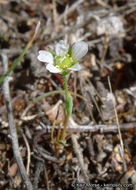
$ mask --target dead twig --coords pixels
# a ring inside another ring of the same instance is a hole
[[[67,127],[67,132],[78,133],[87,132],[96,133],[94,132],[105,133],[116,133],[118,132],[118,128],[116,124],[110,125],[106,124],[94,125],[88,124],[90,125],[80,125],[76,124],[72,119],[72,122],[70,117],[70,123],[68,129]],[[124,131],[132,130],[136,129],[136,122],[131,122],[133,123],[128,123],[120,124],[120,130],[126,132]],[[42,134],[52,133],[51,132],[52,126],[45,126],[44,130]],[[58,126],[54,126],[54,130],[58,130]],[[62,127],[63,129],[63,126]]]
[[[119,121],[116,109],[115,103],[113,99],[112,100],[113,105],[116,118],[116,121],[118,129],[119,136],[120,140],[121,150],[122,155],[121,153],[123,161],[124,171],[125,173],[127,171],[127,167],[126,163],[124,150],[124,146],[122,138],[122,134],[121,133]],[[110,81],[110,79],[108,76],[108,82],[110,90],[111,94],[112,93],[112,89]]]
[[[48,175],[46,167],[46,164],[44,164],[44,173],[46,181],[47,189],[48,190],[50,190],[49,184],[48,180],[49,182]]]
[[[100,5],[105,8],[111,9],[112,7],[105,3],[104,1],[100,0],[96,0],[96,2]]]
[[[18,166],[19,169],[24,182],[26,186],[27,190],[33,190],[32,185],[29,178],[28,177],[22,160],[19,150],[19,146],[17,134],[16,129],[14,122],[14,120],[12,112],[12,107],[10,99],[10,95],[9,82],[9,77],[6,77],[3,83],[3,92],[6,104],[8,117],[9,124],[11,137],[13,150]],[[8,60],[6,55],[5,54],[1,54],[2,60],[2,62],[4,73],[6,73],[8,69]]]
[[[52,0],[53,8],[53,17],[55,29],[56,33],[58,30],[59,25],[58,20],[58,16],[56,8],[56,1],[54,0]]]
[[[44,163],[41,161],[37,161],[36,165],[36,169],[34,177],[33,189],[36,190],[38,190],[39,177],[41,172],[43,172],[44,168]]]
[[[101,58],[100,62],[103,63],[108,49],[109,41],[109,37],[107,32],[105,32],[105,41],[104,45],[103,54]]]
[[[77,157],[81,170],[84,177],[85,182],[88,183],[89,183],[89,178],[87,174],[87,172],[84,165],[83,156],[82,152],[80,150],[80,144],[79,146],[78,142],[76,138],[76,135],[73,134],[71,137],[71,138],[73,145],[74,151]]]
[[[31,158],[31,152],[30,154],[31,150],[30,152],[30,147],[26,137],[24,133],[23,136],[26,146],[27,150],[27,165],[26,172],[27,170],[27,175],[29,175],[30,166]]]
[[[70,15],[76,8],[77,10],[77,8],[80,4],[84,2],[84,0],[79,0],[75,2],[72,6],[68,8],[66,12],[64,11],[63,15],[62,13],[61,16],[59,18],[59,22],[61,22],[65,17]]]
[[[33,151],[35,152],[42,156],[44,159],[54,162],[59,163],[64,159],[59,159],[56,157],[54,157],[46,153],[46,151],[41,147],[37,145],[36,144],[36,149]]]
[[[40,177],[41,172],[44,172],[45,177],[46,181],[47,190],[50,190],[49,185],[49,184],[48,180],[49,182],[48,175],[46,167],[46,163],[45,163],[43,159],[43,161],[38,159],[36,165],[36,171],[34,177],[33,189],[36,190],[38,190],[39,177]]]

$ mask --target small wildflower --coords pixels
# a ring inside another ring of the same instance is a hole
[[[64,42],[64,41],[61,40],[60,42],[55,44],[55,53],[49,50],[49,51],[40,50],[39,53],[38,57],[37,57],[39,61],[48,63],[46,67],[46,69],[50,71],[52,73],[61,73],[69,70],[77,71],[81,69],[79,62],[86,54],[88,50],[88,45],[87,43],[83,41],[75,43],[73,46],[66,45]]]

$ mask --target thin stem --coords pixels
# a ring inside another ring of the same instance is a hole
[[[68,93],[69,95],[67,82],[66,75],[61,75],[63,76],[64,84],[64,88],[65,92],[66,100],[68,99]]]
[[[65,95],[66,99],[65,102],[69,101],[68,100],[68,97],[69,95],[67,81],[65,73],[64,75],[61,76],[63,76],[64,86]],[[62,133],[61,139],[64,140],[65,140],[65,136],[67,125],[67,124],[69,117],[66,109],[66,115],[67,113],[66,118],[66,119],[64,123],[64,127]]]
[[[43,99],[47,97],[55,94],[59,94],[64,93],[64,90],[55,90],[57,91],[53,91],[40,95],[42,96],[39,96],[33,100],[33,103],[36,103]]]
[[[12,72],[10,71],[13,71],[16,66],[21,60],[23,58],[27,51],[31,46],[36,37],[37,34],[40,26],[40,22],[38,22],[38,23],[35,30],[34,34],[31,39],[23,50],[23,51],[20,55],[13,63],[6,73],[0,78],[0,83],[2,83],[7,76]]]
[[[61,140],[65,140],[65,135],[67,128],[68,119],[70,118],[66,117],[64,124],[64,129],[63,127],[62,133]]]

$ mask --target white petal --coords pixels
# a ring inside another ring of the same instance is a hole
[[[48,63],[53,64],[53,57],[51,53],[47,51],[41,50],[40,49],[39,54],[37,58],[39,61]]]
[[[61,41],[58,42],[60,43],[56,43],[55,46],[55,52],[57,56],[61,56],[65,55],[68,51],[69,47],[69,45],[66,45],[62,39]]]
[[[52,73],[60,73],[61,71],[56,67],[52,64],[48,64],[46,67],[46,69],[50,71]]]
[[[75,60],[79,60],[84,56],[85,56],[88,51],[88,44],[86,42],[82,41],[80,42],[75,43],[72,47],[72,58]]]
[[[67,69],[69,70],[78,71],[82,69],[81,65],[78,63],[73,66]]]

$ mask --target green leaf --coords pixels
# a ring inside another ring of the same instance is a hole
[[[56,143],[58,143],[58,145],[62,146],[67,147],[68,145],[66,141],[67,140],[60,140]]]
[[[20,55],[13,63],[6,73],[0,78],[0,83],[2,83],[7,76],[12,72],[10,71],[13,71],[16,66],[21,60],[26,53],[29,47],[27,44],[23,51]]]
[[[73,99],[71,95],[68,95],[66,101],[66,108],[68,118],[72,113],[73,105]]]
[[[26,53],[27,51],[31,46],[36,37],[40,26],[40,22],[38,22],[37,27],[36,25],[35,31],[32,37],[26,46],[23,50],[23,51],[20,55],[13,63],[6,73],[0,78],[0,83],[2,83],[7,76],[14,70],[16,66],[21,60]]]

